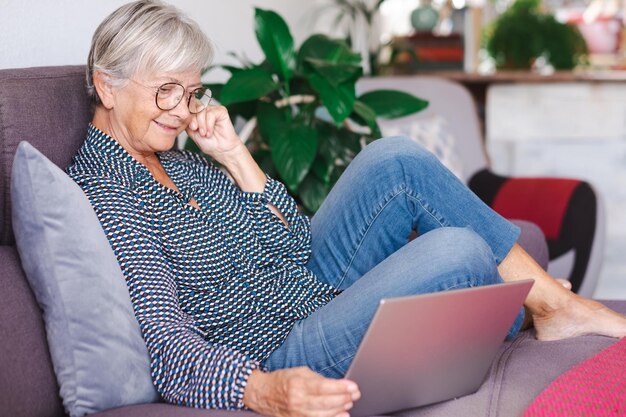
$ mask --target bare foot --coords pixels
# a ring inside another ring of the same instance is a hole
[[[579,296],[554,279],[533,260],[518,244],[514,244],[510,251],[499,265],[498,270],[504,281],[509,282],[533,277],[535,282],[524,304],[534,323],[538,340],[556,340],[588,334],[594,334],[620,338],[626,337],[626,317],[611,310],[599,303]]]
[[[626,336],[626,317],[611,310],[599,302],[584,298],[568,290],[559,307],[555,308],[546,307],[541,311],[533,311],[532,316],[538,340],[556,340],[583,335],[594,334],[620,338]]]

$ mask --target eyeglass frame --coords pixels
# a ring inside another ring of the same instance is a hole
[[[148,88],[152,90],[156,89],[154,98],[155,104],[157,108],[163,111],[168,111],[173,109],[177,107],[183,99],[184,95],[187,94],[187,89],[183,85],[179,83],[174,81],[161,84],[160,86],[156,87],[147,86],[131,78],[129,80],[145,88]],[[208,88],[203,86],[195,89],[188,93],[187,98],[187,107],[188,111],[192,114],[197,114],[208,107],[212,99],[212,91]],[[163,87],[168,85],[177,85],[183,89],[183,95],[181,95],[176,104],[169,108],[162,108],[159,104],[159,92],[161,92]],[[191,98],[200,90],[204,90],[203,96],[208,96],[208,101],[206,105],[200,110],[196,112],[193,112],[190,107]]]

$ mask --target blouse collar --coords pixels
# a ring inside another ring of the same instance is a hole
[[[114,159],[120,159],[129,163],[143,166],[137,161],[112,137],[96,127],[91,122],[88,127],[87,138],[87,142],[92,146],[105,155]]]

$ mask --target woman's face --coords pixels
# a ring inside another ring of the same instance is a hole
[[[113,98],[114,103],[110,113],[111,133],[127,150],[142,153],[150,153],[169,150],[174,144],[176,137],[185,129],[192,119],[188,107],[187,93],[201,86],[200,73],[195,71],[177,73],[143,74],[134,76],[125,86],[114,89]],[[155,101],[155,94],[161,85],[173,82],[178,83],[185,87],[186,93],[176,107],[169,110],[160,110]]]

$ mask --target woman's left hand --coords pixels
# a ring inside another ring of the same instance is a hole
[[[246,148],[235,131],[226,108],[222,106],[209,106],[199,113],[192,115],[192,118],[186,130],[188,135],[198,146],[202,152],[208,155],[223,165],[229,165],[229,163],[247,152]]]

